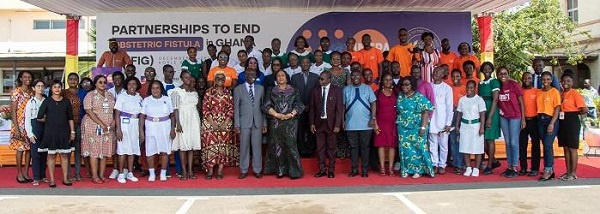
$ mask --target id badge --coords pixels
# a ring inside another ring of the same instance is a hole
[[[129,124],[130,122],[130,118],[122,118],[122,123],[125,124]]]
[[[559,114],[559,118],[560,120],[564,120],[564,116],[565,116],[564,112],[560,112]]]
[[[109,103],[105,102],[102,104],[102,106],[105,110],[106,109],[109,107]]]

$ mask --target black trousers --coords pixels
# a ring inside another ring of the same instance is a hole
[[[521,168],[525,170],[529,169],[532,170],[539,171],[541,156],[541,143],[540,136],[538,132],[537,121],[538,121],[537,117],[536,117],[526,119],[526,127],[520,132],[519,141],[519,160]],[[530,138],[531,138],[531,168],[528,168],[527,159],[527,150]]]
[[[362,168],[362,172],[367,173],[369,168],[370,144],[373,132],[372,130],[361,130],[357,131],[346,131],[348,138],[350,148],[351,158],[351,163],[352,171],[358,171],[358,165],[359,153],[360,155],[361,162]]]
[[[299,117],[298,125],[297,138],[297,143],[299,154],[304,157],[308,156],[312,156],[315,152],[316,148],[316,142],[315,135],[311,133],[310,128],[308,117],[308,112],[303,112]]]

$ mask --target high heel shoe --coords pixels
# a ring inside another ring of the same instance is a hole
[[[223,172],[222,171],[218,171],[216,178],[218,180],[222,180],[223,178]]]
[[[551,180],[555,178],[555,174],[553,171],[550,176],[546,178],[543,177],[543,176],[538,179],[540,181],[547,181]]]
[[[68,182],[70,183],[63,182],[63,185],[67,186],[71,186],[74,184],[72,182]]]
[[[56,188],[57,187],[55,183],[54,182],[50,182],[49,187],[52,188]]]
[[[382,176],[386,176],[386,172],[385,168],[381,167],[380,166],[380,171],[379,175]]]
[[[393,168],[389,168],[389,172],[388,175],[391,176],[395,176]]]

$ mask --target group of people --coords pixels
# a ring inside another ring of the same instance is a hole
[[[238,51],[235,60],[228,45],[224,45],[218,53],[215,45],[207,46],[209,58],[203,61],[197,59],[197,48],[189,47],[181,68],[180,81],[175,81],[173,65],[163,65],[163,79],[157,80],[154,67],[144,69],[144,84],[136,76],[136,68],[123,50],[119,50],[115,40],[109,40],[110,51],[104,52],[98,66],[122,67],[124,71],[110,74],[115,87],[108,89],[108,77],[81,78],[75,73],[68,74],[67,88],[58,80],[47,86],[27,71],[18,73],[17,86],[11,97],[12,121],[10,148],[17,150],[17,182],[38,185],[44,181],[55,187],[54,168],[56,154],[60,155],[64,186],[72,185],[73,180],[81,181],[82,160],[88,169],[86,176],[99,185],[106,182],[105,172],[107,159],[113,158],[114,168],[108,177],[122,183],[139,181],[133,173],[136,165],[150,181],[166,181],[170,174],[170,154],[174,153],[176,173],[180,180],[197,179],[192,166],[199,157],[206,179],[222,179],[225,166],[240,166],[239,180],[246,178],[251,170],[257,179],[268,173],[297,180],[305,174],[299,157],[317,155],[319,170],[314,176],[334,178],[336,158],[351,157],[350,177],[368,177],[370,170],[378,170],[380,175],[418,178],[425,175],[445,174],[448,163],[452,162],[454,173],[472,177],[491,173],[501,165],[495,157],[495,141],[502,131],[506,143],[507,167],[501,175],[509,178],[526,175],[534,177],[541,173],[540,182],[554,178],[553,142],[556,136],[565,153],[567,170],[560,178],[564,180],[576,179],[580,124],[578,115],[587,113],[588,109],[583,98],[573,87],[573,77],[566,72],[560,81],[549,72],[543,72],[544,62],[536,59],[533,64],[534,73],[524,73],[520,84],[510,78],[507,67],[496,68],[490,61],[480,64],[467,43],[460,43],[457,55],[450,50],[449,39],[442,39],[440,51],[433,43],[433,33],[422,33],[423,49],[408,43],[408,31],[403,28],[398,31],[399,44],[384,53],[371,45],[370,34],[361,36],[363,49],[355,51],[355,39],[348,38],[345,52],[329,51],[330,39],[322,37],[318,48],[311,53],[306,38],[297,36],[292,52],[285,53],[280,50],[281,41],[273,38],[270,49],[256,50],[253,36],[245,36],[243,50]],[[544,166],[540,172],[540,142],[544,148]],[[74,172],[70,175],[70,156],[73,151],[75,158]],[[531,164],[528,164],[527,146],[532,143]],[[263,163],[263,142],[267,143]],[[33,179],[28,176],[31,161]],[[43,94],[46,87],[50,88],[48,96]],[[484,153],[489,158],[483,165]]]

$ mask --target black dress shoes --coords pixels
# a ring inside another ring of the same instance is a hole
[[[237,178],[239,179],[243,179],[247,177],[247,173],[240,173],[239,177]]]
[[[327,175],[327,173],[323,171],[321,171],[319,172],[314,175],[314,177],[319,178]]]
[[[256,173],[255,176],[257,179],[261,179],[263,177],[261,173]]]
[[[354,177],[358,175],[358,171],[356,170],[352,170],[348,176],[350,177]]]
[[[327,178],[334,178],[335,177],[335,173],[333,172],[329,172],[327,176],[329,177]]]
[[[364,178],[367,178],[368,176],[368,172],[363,172],[361,176]]]

